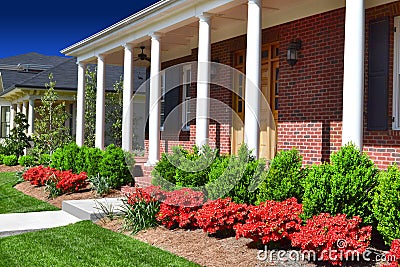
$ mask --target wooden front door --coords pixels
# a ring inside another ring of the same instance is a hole
[[[233,78],[234,86],[234,92],[232,95],[232,104],[234,112],[232,120],[232,134],[231,153],[236,155],[241,145],[244,141],[244,109],[245,104],[244,100],[245,84],[245,52],[246,51],[242,50],[235,53],[234,64],[234,68],[241,72],[235,73]]]
[[[279,43],[276,42],[263,45],[262,51],[261,82],[261,88],[264,98],[260,103],[260,150],[259,155],[261,158],[272,159],[275,155],[276,151],[277,137],[278,107],[279,93]],[[232,119],[232,146],[231,150],[233,154],[237,154],[239,148],[244,141],[244,111],[245,76],[244,75],[235,75],[234,80],[234,91],[232,99],[232,105],[235,112]],[[245,50],[241,50],[236,52],[234,56],[234,67],[245,74]]]
[[[278,42],[263,45],[262,54],[262,61],[261,74],[262,78],[261,89],[266,101],[261,101],[260,106],[260,157],[268,159],[271,159],[275,156],[277,147],[277,127],[278,119],[279,97],[279,46]]]

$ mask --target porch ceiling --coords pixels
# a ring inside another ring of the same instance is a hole
[[[263,17],[262,27],[266,28],[316,14],[343,7],[345,6],[345,0],[263,0],[262,18]],[[161,50],[162,62],[191,54],[191,50],[197,47],[198,43],[198,21],[196,17],[195,17],[176,23],[159,31],[162,35],[161,40]],[[243,0],[236,0],[227,5],[206,11],[212,15],[211,26],[211,41],[214,43],[226,39],[245,34],[247,22],[247,1]],[[106,60],[107,64],[123,65],[123,58],[124,52],[123,47],[119,46],[109,51],[108,50]],[[150,49],[150,40],[148,36],[135,41],[134,45],[135,49],[134,54],[136,57],[141,51],[139,46],[145,46],[144,53],[151,58]],[[365,0],[366,8],[390,2],[395,2],[392,0]],[[145,60],[137,60],[134,64],[137,66],[148,66],[149,62]],[[93,56],[89,63],[96,63],[96,58]]]

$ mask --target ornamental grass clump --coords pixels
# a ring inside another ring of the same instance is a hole
[[[159,211],[159,202],[152,195],[152,191],[155,188],[136,188],[135,192],[131,194],[125,202],[122,209],[124,220],[123,230],[132,231],[132,235],[142,230],[150,228],[158,225],[158,221],[156,219],[156,215]]]

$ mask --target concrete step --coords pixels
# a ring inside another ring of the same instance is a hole
[[[82,220],[66,212],[61,210],[62,211],[48,211],[38,212],[22,213],[0,214],[0,237],[10,236],[22,233],[46,229],[55,227],[64,226],[75,223]]]
[[[82,220],[87,220],[96,221],[110,214],[114,215],[118,215],[122,214],[122,210],[123,202],[121,198],[103,198],[101,199],[97,199],[75,200],[63,201],[62,206],[62,210]]]

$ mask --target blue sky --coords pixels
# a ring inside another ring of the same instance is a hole
[[[0,58],[31,52],[36,52],[48,55],[61,55],[59,51],[119,21],[158,1],[156,0],[136,0],[132,1],[120,0],[104,1],[84,0],[54,1],[43,0],[35,1],[21,1],[13,0],[2,3],[0,19]]]

